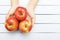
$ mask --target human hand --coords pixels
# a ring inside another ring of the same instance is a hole
[[[35,15],[34,10],[27,7],[26,8],[28,12],[27,20],[28,18],[31,22],[33,26],[35,22],[35,17],[36,19]]]
[[[17,7],[11,7],[10,10],[9,10],[7,15],[6,18],[7,20],[12,14],[13,16],[13,14]]]
[[[6,18],[7,20],[12,14],[13,16],[13,14],[15,10],[18,6],[19,4],[18,0],[11,0],[11,6],[10,10],[9,10],[7,15]]]
[[[32,24],[33,25],[34,25],[35,19],[36,18],[34,12],[35,6],[36,8],[37,2],[40,0],[30,0],[26,8],[27,8],[28,14],[31,20]]]

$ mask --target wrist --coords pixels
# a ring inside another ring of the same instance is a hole
[[[18,6],[19,5],[15,5],[11,6],[11,8],[17,8]]]

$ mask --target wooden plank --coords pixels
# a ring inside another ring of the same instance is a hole
[[[11,5],[11,0],[0,0],[0,6],[2,6],[5,5],[3,6],[9,5],[7,6]],[[23,5],[28,3],[29,0],[19,0],[19,5],[22,5],[23,3]]]
[[[35,9],[35,13],[38,14],[60,14],[60,10],[59,12],[60,8],[60,6],[37,6]]]
[[[60,5],[60,0],[39,0],[38,5]]]
[[[36,6],[34,13],[35,11],[35,14],[60,14],[60,6]],[[7,14],[10,8],[10,6],[0,6],[0,14]]]
[[[26,34],[22,34],[18,32],[13,32],[15,33],[0,33],[0,39],[3,40],[18,40],[16,39],[21,40],[60,40],[60,34],[58,33],[34,33]]]
[[[36,15],[36,18],[35,23],[60,23],[60,15]],[[4,23],[6,18],[6,15],[0,15],[0,23]]]
[[[10,1],[8,0],[0,0],[0,28],[1,26],[0,31],[0,39],[3,40],[18,40],[16,39],[21,40],[60,40],[60,0],[39,0],[38,6],[37,6],[35,10],[35,14],[39,14],[40,15],[36,15],[36,22],[34,22],[38,24],[35,24],[32,30],[29,34],[23,34],[18,31],[14,32],[10,32],[6,30],[4,24],[1,23],[4,23],[6,15],[4,14],[8,14],[7,13],[10,8],[9,4],[10,6]],[[27,5],[27,1],[29,0],[25,1],[25,0],[24,1],[22,0],[21,4],[20,2],[19,5],[23,6]],[[57,15],[49,15],[51,14],[59,14]],[[55,22],[56,24],[54,24]],[[47,14],[48,14],[48,15],[47,16]],[[51,23],[53,24],[50,24]],[[59,24],[57,24],[57,23],[58,23]]]
[[[39,32],[37,33],[42,32],[60,32],[60,24],[35,24],[32,29],[31,32]],[[0,32],[10,32],[8,31],[7,31],[4,24],[0,24]]]
[[[39,0],[38,5],[60,5],[60,0]],[[0,0],[0,5],[10,5],[11,1],[10,3],[10,0]],[[25,0],[19,0],[19,4],[21,5],[22,4],[26,4],[30,1],[29,0],[23,1]]]
[[[10,5],[10,0],[0,0],[0,5]]]
[[[21,40],[60,40],[60,34],[58,33],[34,33],[26,34],[22,34],[18,32],[10,33],[12,32],[8,33],[0,33],[0,39],[3,40],[18,40],[16,39]]]
[[[0,14],[7,14],[10,8],[10,6],[0,6]]]

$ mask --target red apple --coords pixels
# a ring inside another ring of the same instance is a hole
[[[14,15],[15,13],[15,17],[19,20],[22,21],[26,19],[27,15],[28,12],[27,12],[26,8],[22,7],[17,7],[17,10],[16,8]]]
[[[5,28],[9,31],[14,31],[18,29],[18,22],[14,16],[11,16],[6,20],[5,24]]]
[[[19,24],[19,30],[22,32],[27,33],[27,32],[31,31],[32,27],[31,21],[27,20],[23,20],[25,21],[21,21]]]

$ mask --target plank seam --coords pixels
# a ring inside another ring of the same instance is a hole
[[[34,14],[37,15],[60,15],[60,14]],[[4,13],[0,14],[1,15],[8,15],[6,14],[2,14]]]
[[[54,34],[59,33],[60,35],[60,32],[29,32],[32,33],[45,33],[43,34],[48,33],[48,34],[51,33],[56,33]],[[1,33],[17,33],[15,32],[0,32]],[[19,33],[20,33],[20,32],[19,31]]]
[[[39,6],[60,6],[60,5],[36,5]],[[10,5],[0,5],[1,6],[12,6]]]
[[[33,23],[36,24],[60,24],[60,23]],[[5,23],[0,23],[0,24],[4,24]]]

